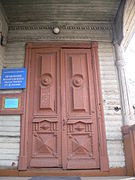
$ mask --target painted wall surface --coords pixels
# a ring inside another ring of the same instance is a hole
[[[98,48],[100,67],[101,82],[104,108],[104,112],[106,131],[107,141],[109,164],[110,167],[123,167],[125,164],[125,160],[123,150],[122,136],[121,131],[121,127],[123,124],[122,120],[121,111],[116,112],[113,108],[117,106],[120,107],[120,101],[119,88],[117,76],[117,71],[115,65],[115,57],[113,45],[110,43],[105,43],[102,42],[98,43]]]
[[[100,67],[101,79],[102,89],[104,104],[104,109],[106,129],[107,141],[108,152],[109,162],[109,167],[121,167],[125,166],[125,161],[123,151],[122,137],[120,128],[122,125],[122,119],[121,112],[115,112],[114,109],[115,106],[120,106],[120,101],[118,84],[117,73],[115,66],[115,59],[114,52],[112,44],[112,34],[111,29],[99,30],[84,29],[80,30],[74,29],[67,29],[69,28],[63,29],[62,34],[58,35],[54,35],[50,29],[46,29],[42,27],[41,29],[34,28],[30,28],[18,26],[19,27],[11,27],[8,35],[8,43],[6,47],[6,57],[4,63],[5,67],[24,67],[25,55],[25,46],[26,42],[37,41],[41,41],[46,42],[51,40],[58,41],[70,41],[74,40],[79,41],[88,41],[95,40],[99,41],[98,45],[99,47],[98,51],[99,55]],[[17,166],[18,164],[19,147],[20,139],[20,116],[0,116],[0,123],[4,127],[0,135],[0,152],[3,152],[3,155],[0,155],[0,166],[13,166],[11,165]],[[11,147],[8,146],[11,141]]]
[[[0,118],[0,166],[3,167],[12,167],[17,166],[18,162],[19,151],[20,143],[20,116],[16,115],[6,115],[8,116],[1,115]]]
[[[7,38],[8,28],[7,22],[4,16],[2,11],[2,7],[0,3],[0,31],[3,37],[4,37],[4,41],[6,41]],[[0,45],[0,76],[1,74],[1,70],[3,66],[5,57],[5,47]],[[0,78],[1,80],[1,75]]]
[[[0,48],[0,75],[1,75],[1,69],[2,69],[5,56],[5,47],[4,49],[1,45]],[[0,76],[0,80],[1,80],[1,76]]]

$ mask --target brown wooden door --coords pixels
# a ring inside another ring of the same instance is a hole
[[[63,157],[63,167],[70,169],[87,169],[98,168],[99,166],[98,148],[97,133],[96,115],[95,100],[93,81],[93,74],[91,64],[91,54],[90,50],[85,49],[78,49],[74,50],[70,49],[71,50],[62,50],[62,68],[61,66],[62,73],[62,104],[63,110],[62,108],[63,128],[63,153],[62,151]]]
[[[30,104],[29,102],[30,113],[29,122],[30,120],[29,139],[29,147],[28,145],[29,153],[29,167],[61,167],[61,132],[60,109],[60,92],[59,90],[60,84],[59,76],[60,78],[59,61],[59,50],[55,49],[38,49],[32,51],[31,66],[31,71],[30,94]]]
[[[99,168],[99,160],[98,143],[97,126],[96,113],[93,74],[91,63],[91,49],[81,49],[41,48],[32,50],[32,55],[30,69],[31,80],[30,84],[29,105],[29,136],[28,147],[29,167],[61,167],[64,169],[90,169]]]

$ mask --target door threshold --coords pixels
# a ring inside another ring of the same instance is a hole
[[[99,170],[64,170],[60,168],[32,168],[24,171],[20,171],[16,169],[0,169],[0,176],[17,176],[24,177],[41,176],[79,176],[83,177],[96,176],[126,176],[126,168],[124,167],[122,168],[110,168],[109,171],[105,172],[102,171],[98,169]]]

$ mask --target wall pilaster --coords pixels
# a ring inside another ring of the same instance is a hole
[[[115,63],[117,68],[118,74],[119,84],[121,100],[121,106],[123,121],[123,125],[129,125],[134,124],[134,120],[133,109],[131,106],[131,104],[130,100],[128,87],[125,73],[125,63],[123,49],[121,45],[120,45],[116,42],[115,41],[114,46],[116,58],[116,63]]]

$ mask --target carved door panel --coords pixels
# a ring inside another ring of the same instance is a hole
[[[73,50],[63,50],[62,57],[62,68],[61,66],[62,72],[62,93],[63,100],[62,98],[63,105],[62,103],[63,110],[62,114],[63,120],[63,167],[66,169],[86,169],[99,168],[98,142],[97,130],[96,115],[95,99],[93,81],[93,74],[91,64],[91,51],[87,49],[85,50],[83,49]]]
[[[29,167],[61,167],[61,124],[60,120],[59,87],[59,50],[55,49],[37,49],[32,51],[31,70],[31,74],[32,80],[31,78],[30,97],[31,115],[29,118],[31,119],[30,134],[29,134],[31,141],[29,145]]]

